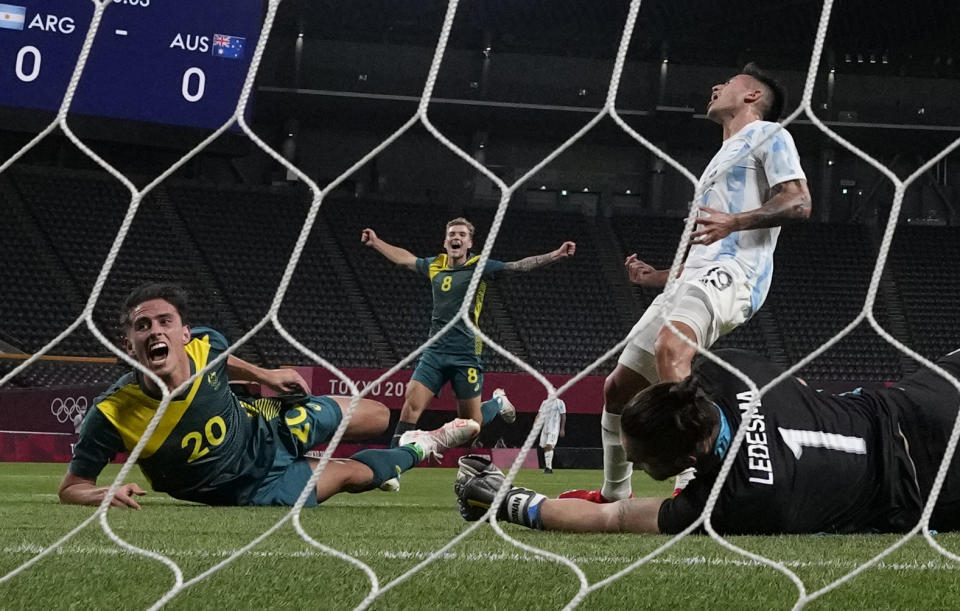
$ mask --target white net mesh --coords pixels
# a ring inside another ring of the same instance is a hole
[[[796,585],[796,609],[848,581],[885,558],[921,531],[932,548],[955,562],[960,559],[930,537],[928,523],[960,435],[960,419],[953,428],[948,447],[919,524],[883,552],[820,589],[809,593],[802,580],[787,566],[729,543],[712,528],[710,515],[760,400],[756,402],[742,420],[701,517],[691,526],[615,574],[592,584],[574,560],[519,542],[501,529],[494,516],[508,486],[502,488],[489,512],[490,522],[475,522],[415,566],[388,583],[381,584],[375,572],[361,560],[316,541],[301,526],[300,513],[314,485],[343,436],[358,400],[413,360],[453,324],[455,320],[362,390],[332,363],[307,348],[280,324],[278,313],[325,196],[415,125],[420,124],[440,143],[491,181],[500,193],[499,204],[459,317],[490,346],[541,384],[551,398],[560,395],[627,345],[629,336],[557,389],[541,373],[496,343],[473,324],[468,309],[478,285],[482,268],[496,241],[513,193],[609,115],[623,131],[686,178],[696,189],[694,201],[704,192],[694,174],[636,131],[617,112],[617,93],[641,3],[632,0],[617,52],[606,100],[601,110],[565,142],[509,185],[457,146],[434,126],[428,115],[433,91],[457,12],[458,0],[449,2],[433,58],[416,112],[396,131],[323,188],[261,140],[247,124],[244,115],[260,63],[281,0],[269,0],[265,20],[235,112],[230,120],[141,189],[97,154],[72,132],[68,114],[105,10],[112,2],[92,0],[96,9],[56,119],[0,167],[2,173],[58,128],[87,156],[118,180],[130,193],[129,206],[85,306],[75,321],[31,358],[0,379],[2,387],[82,325],[119,358],[151,378],[163,389],[163,401],[142,437],[119,472],[97,512],[0,580],[6,583],[61,546],[97,518],[106,534],[121,548],[164,564],[174,575],[174,584],[151,608],[159,608],[191,586],[201,582],[253,548],[290,520],[302,540],[324,553],[354,565],[366,574],[370,590],[357,609],[367,608],[387,591],[415,575],[477,529],[489,526],[506,541],[524,551],[567,566],[577,578],[580,588],[565,608],[573,609],[590,593],[608,585],[658,557],[701,525],[720,546],[782,573]],[[309,484],[304,488],[295,506],[277,523],[215,565],[185,582],[181,568],[167,556],[128,544],[111,529],[107,511],[119,485],[124,481],[174,396],[243,345],[266,325],[272,325],[287,342],[315,363],[332,371],[349,389],[353,399]],[[106,338],[94,323],[93,312],[144,197],[234,124],[258,147],[307,185],[312,195],[311,205],[267,313],[221,356],[178,388],[170,389]],[[893,347],[945,378],[960,391],[960,382],[894,338],[875,320],[875,301],[906,189],[921,175],[958,147],[960,138],[904,179],[830,129],[817,117],[811,102],[833,4],[828,0],[823,5],[800,104],[781,124],[787,126],[803,113],[825,135],[882,173],[895,187],[891,211],[863,307],[858,315],[834,336],[761,389],[740,371],[703,349],[697,350],[744,381],[759,397],[829,349],[865,321]],[[666,292],[672,289],[695,223],[696,207],[692,207],[676,252]],[[512,483],[543,425],[539,417],[505,479]],[[745,153],[727,165],[732,167]]]

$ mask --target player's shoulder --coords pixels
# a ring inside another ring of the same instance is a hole
[[[774,363],[764,356],[752,351],[733,348],[713,350],[714,355],[737,370],[745,374],[759,384],[775,377],[784,371],[782,367]],[[724,367],[704,357],[697,357],[692,368],[701,378],[717,382],[724,380],[733,380],[738,378],[735,374],[729,371]]]
[[[773,362],[767,357],[754,351],[740,348],[719,348],[711,352],[716,356],[728,362],[733,363],[737,362],[763,364],[767,364],[771,366],[775,366]]]
[[[135,372],[131,371],[123,375],[102,393],[94,398],[93,405],[95,406],[102,402],[116,397],[126,389],[132,386],[139,386]]]
[[[229,342],[223,334],[213,328],[202,326],[198,326],[191,329],[191,342],[198,341],[209,344],[212,349],[219,350],[224,350],[229,346]]]
[[[488,257],[483,268],[485,275],[495,274],[504,270],[506,264],[499,260]],[[480,253],[475,255],[471,255],[464,264],[462,268],[472,268],[479,265],[481,257]]]
[[[113,424],[107,416],[106,412],[114,413],[125,405],[136,404],[142,399],[143,393],[135,372],[131,371],[121,377],[102,393],[93,399],[92,406],[84,418],[82,432],[86,433],[92,430],[107,428],[113,428]]]
[[[478,265],[481,258],[481,254],[472,254],[464,264],[464,267],[470,267]],[[493,258],[489,257],[488,258],[485,263],[485,269],[496,268],[503,265],[503,262]]]
[[[447,257],[445,253],[441,253],[437,255],[424,257],[417,259],[417,268],[424,272],[428,271],[433,275],[437,272],[446,268],[447,266]]]
[[[766,142],[794,142],[788,129],[778,122],[774,122],[761,120],[751,123],[746,135],[750,141],[757,143],[762,140]]]

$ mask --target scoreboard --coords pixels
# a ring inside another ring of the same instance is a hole
[[[106,0],[107,5],[69,112],[73,113],[211,129],[222,125],[234,112],[258,39],[264,15],[263,0]],[[61,104],[94,13],[93,0],[0,0],[0,105],[56,111]]]

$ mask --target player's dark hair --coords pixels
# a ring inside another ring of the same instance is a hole
[[[763,70],[752,61],[743,67],[740,73],[750,76],[759,81],[769,90],[770,96],[768,100],[761,102],[763,105],[763,111],[762,116],[763,120],[774,122],[778,121],[781,117],[787,101],[787,92],[783,85],[769,73]]]
[[[139,304],[155,299],[162,299],[174,306],[180,316],[183,323],[187,325],[188,301],[188,293],[181,287],[175,283],[149,282],[136,287],[125,299],[119,315],[119,325],[121,332],[125,332],[131,323],[130,314]]]
[[[682,381],[673,383],[667,382],[658,383],[637,394],[624,408],[621,418],[621,430],[642,450],[644,457],[655,457],[660,463],[678,465],[687,457],[700,455],[703,442],[711,436],[718,421],[717,411],[709,398],[700,387],[697,378],[692,375]]]

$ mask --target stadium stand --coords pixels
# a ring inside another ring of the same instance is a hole
[[[129,194],[118,182],[104,175],[88,172],[19,167],[11,170],[11,178],[39,233],[70,280],[72,295],[86,295],[91,291],[129,204]],[[183,233],[164,207],[155,198],[148,198],[141,206],[95,309],[95,318],[98,325],[109,337],[115,336],[117,305],[133,287],[148,280],[173,281],[183,284],[195,297],[192,306],[196,320],[213,319],[214,309],[208,305],[204,288],[196,279],[197,271],[183,240]],[[106,354],[104,348],[90,337],[86,343],[64,346],[90,354]],[[74,316],[80,312],[83,302],[75,298]]]
[[[555,250],[566,240],[577,242],[576,256],[563,262],[522,274],[505,274],[498,282],[502,297],[534,367],[553,373],[575,373],[592,363],[596,358],[616,344],[629,330],[622,323],[610,296],[610,290],[601,266],[598,243],[592,226],[582,214],[571,212],[536,212],[517,208],[508,210],[492,254],[494,258],[510,261]],[[465,212],[482,227],[489,227],[493,218],[493,209],[470,209]]]
[[[907,343],[923,356],[934,360],[960,347],[960,310],[955,306],[960,300],[960,281],[955,266],[960,256],[960,230],[956,227],[900,227],[895,237],[891,251],[890,264],[911,341]]]
[[[308,210],[310,194],[300,189],[259,189],[171,186],[168,190],[178,212],[203,255],[204,260],[244,330],[251,328],[267,313]],[[317,353],[342,366],[369,366],[375,359],[371,341],[347,303],[342,282],[323,251],[324,239],[316,239],[323,228],[315,225],[313,238],[303,253],[280,310],[280,320],[288,331]],[[269,326],[253,339],[262,363],[272,366],[310,362]]]
[[[876,256],[877,249],[869,227],[861,225],[840,225],[809,223],[787,227],[781,232],[775,257],[774,278],[766,306],[775,318],[790,362],[796,362],[828,340],[857,316],[863,306]],[[902,374],[898,352],[863,322],[837,344],[799,372],[802,378],[857,381],[898,379]],[[889,319],[886,305],[878,299],[875,312],[879,323],[889,329]]]
[[[508,261],[552,250],[568,239],[578,242],[576,258],[526,274],[507,274],[490,284],[480,325],[495,340],[537,368],[549,373],[575,373],[618,342],[657,292],[632,286],[626,303],[615,298],[626,282],[621,259],[633,251],[658,268],[669,265],[684,224],[682,219],[624,215],[607,224],[577,212],[535,211],[515,206],[509,209],[491,256]],[[194,295],[192,320],[224,330],[233,340],[260,320],[267,311],[309,207],[309,193],[301,187],[215,186],[180,180],[162,186],[143,202],[95,309],[95,321],[109,336],[115,332],[115,306],[134,285],[153,279],[179,281]],[[383,238],[422,257],[440,253],[445,221],[462,214],[476,224],[475,251],[480,252],[495,209],[339,199],[325,201],[281,307],[280,321],[307,346],[340,367],[388,367],[420,345],[429,334],[430,285],[359,245],[361,229],[373,226]],[[0,200],[10,220],[0,228],[0,253],[3,257],[0,342],[26,354],[37,350],[74,320],[81,310],[130,201],[122,185],[100,173],[19,165],[0,180]],[[783,364],[795,362],[830,338],[860,312],[876,253],[874,230],[864,225],[807,224],[786,227],[780,236],[772,291],[761,313],[716,345],[756,350]],[[880,323],[925,355],[934,358],[960,345],[957,315],[948,305],[960,298],[960,285],[948,263],[960,256],[956,228],[903,227],[894,245],[890,274],[884,279],[875,309]],[[865,324],[800,372],[806,378],[826,380],[875,381],[894,379],[910,366]],[[17,386],[109,381],[121,366],[85,363],[73,366],[39,363],[13,381]],[[240,351],[240,356],[271,366],[310,362],[268,326]],[[109,353],[82,327],[54,350],[54,354],[104,356]],[[489,348],[484,356],[488,371],[516,371],[517,367]],[[12,235],[33,235],[34,253],[6,247]],[[944,264],[933,269],[912,264],[922,256],[939,253]],[[0,369],[8,372],[18,361],[7,360]]]
[[[408,250],[417,256],[430,256],[441,251],[446,211],[440,206],[418,206],[414,212],[401,212],[402,205],[393,203],[346,201],[328,201],[321,209],[324,222],[330,227],[342,257],[346,260],[367,303],[371,305],[378,324],[389,344],[392,356],[396,361],[405,356],[428,338],[430,325],[431,295],[429,283],[406,270],[398,268],[373,251],[361,246],[360,239],[361,231],[367,227],[373,228],[386,241]]]
[[[69,274],[64,270],[24,206],[12,183],[5,177],[0,180],[0,206],[5,212],[5,220],[0,226],[0,282],[2,297],[0,301],[0,339],[26,352],[33,352],[39,349],[76,318],[81,309],[81,298],[73,288]],[[75,335],[65,339],[59,350],[82,352],[92,348],[91,344],[81,341]],[[24,237],[36,247],[30,251],[18,247],[18,238],[22,244]]]

